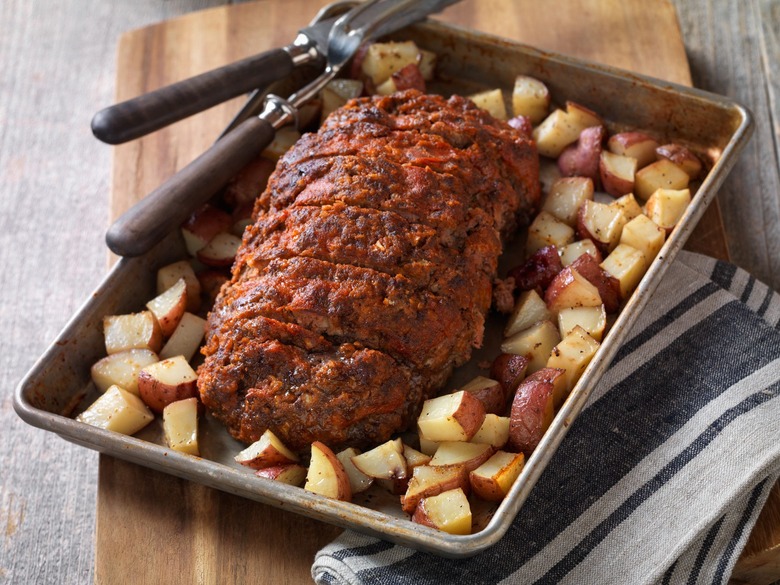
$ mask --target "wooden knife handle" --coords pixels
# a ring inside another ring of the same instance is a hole
[[[108,144],[119,144],[138,138],[230,99],[258,88],[262,88],[271,82],[289,75],[294,67],[292,57],[284,49],[275,49],[230,64],[142,95],[101,110],[94,117],[91,125],[94,136]]]
[[[275,132],[273,126],[263,118],[253,117],[245,121],[125,213],[110,227],[106,234],[107,246],[115,253],[121,256],[138,256],[148,251],[171,231],[177,228],[196,208],[205,203],[236,174],[263,151],[272,142]]]

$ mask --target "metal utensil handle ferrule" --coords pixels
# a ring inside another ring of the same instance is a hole
[[[298,108],[289,101],[275,94],[268,94],[265,99],[263,110],[258,117],[265,120],[271,124],[275,130],[289,124],[293,124],[297,125],[298,119]]]
[[[320,53],[318,52],[316,44],[310,37],[303,33],[298,33],[296,39],[290,44],[282,48],[290,57],[294,67],[311,63],[320,58]]]

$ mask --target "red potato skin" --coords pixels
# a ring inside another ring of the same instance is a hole
[[[599,165],[603,142],[607,132],[603,126],[593,126],[583,130],[577,142],[569,146],[559,155],[557,163],[563,177],[581,176],[591,178],[598,189],[600,176]]]
[[[239,221],[251,218],[253,209],[253,203],[243,203],[236,207],[233,211],[232,216],[231,216],[234,224]]]
[[[611,172],[604,160],[600,158],[599,165],[599,174],[604,191],[615,198],[617,198],[633,191],[634,185],[634,181],[623,178]]]
[[[557,306],[559,296],[571,285],[574,280],[573,268],[573,264],[572,264],[561,271],[546,290],[543,296],[546,306],[552,310],[558,310],[553,308]]]
[[[506,411],[510,398],[514,396],[515,392],[525,376],[529,361],[527,357],[521,355],[502,353],[494,359],[490,371],[490,378],[498,381],[504,393],[502,410],[498,412],[487,411],[493,414],[501,415]]]
[[[297,470],[303,470],[303,473],[301,481],[290,485],[296,485],[299,487],[305,482],[305,468],[298,464],[287,464],[277,465],[256,470],[255,476],[278,481],[280,477],[291,473]]]
[[[150,374],[143,370],[138,374],[138,389],[140,397],[147,406],[156,413],[161,414],[167,405],[177,401],[198,396],[197,385],[197,380],[187,382],[174,386],[170,386],[160,382]]]
[[[233,221],[230,214],[209,204],[206,204],[194,212],[182,225],[182,229],[185,229],[197,235],[206,242],[214,238],[219,232],[228,232],[233,225]]]
[[[169,312],[158,320],[161,332],[162,335],[167,338],[174,332],[182,316],[186,310],[188,297],[187,298],[186,287],[185,292],[176,304]]]
[[[530,455],[537,446],[551,423],[554,416],[554,380],[564,374],[564,370],[553,368],[542,368],[525,379],[516,392],[512,405],[510,417],[509,446],[512,451],[523,452],[526,456]]]
[[[700,159],[691,151],[687,147],[672,143],[660,146],[656,150],[656,154],[659,159],[663,158],[667,159],[681,167],[687,173],[691,179],[696,179],[701,173],[703,166]]]
[[[473,391],[469,390],[468,393],[474,396],[482,403],[485,413],[500,414],[506,411],[507,399],[506,394],[500,382],[497,384]]]
[[[442,483],[436,483],[432,484],[419,493],[412,496],[402,495],[400,498],[403,511],[408,514],[412,514],[421,499],[437,495],[441,493],[452,489],[461,488],[468,495],[470,491],[470,484],[467,471],[464,465],[452,466],[449,468],[459,472],[450,480]]]
[[[597,288],[607,313],[614,313],[618,311],[620,304],[620,284],[618,280],[605,272],[594,258],[588,254],[583,254],[569,266],[577,271],[587,280]]]
[[[485,410],[481,401],[475,396],[469,392],[465,392],[459,409],[453,413],[453,418],[457,420],[469,440],[477,433],[484,421],[485,415]]]
[[[273,446],[269,444],[263,451],[259,453],[253,459],[245,461],[238,461],[242,465],[257,470],[261,470],[270,468],[290,466],[296,462],[280,452]]]
[[[609,149],[614,153],[637,158],[639,169],[653,162],[652,151],[658,144],[654,138],[642,132],[636,131],[630,131],[615,134],[610,137],[607,144]],[[641,144],[641,150],[637,149]]]
[[[425,500],[423,499],[418,502],[416,507],[413,512],[411,520],[415,523],[424,526],[432,528],[437,528],[434,522],[429,517],[425,508]]]
[[[473,493],[480,498],[487,501],[498,502],[502,501],[504,499],[505,495],[496,482],[489,478],[479,477],[472,472],[470,475],[471,488]]]
[[[213,270],[205,270],[197,274],[198,280],[201,286],[201,293],[204,300],[204,304],[208,307],[212,307],[222,286],[229,278],[225,271]]]
[[[392,74],[392,78],[398,91],[402,91],[410,89],[415,89],[425,93],[426,91],[426,84],[421,72],[417,64],[411,63],[400,70]]]
[[[605,255],[609,255],[609,243],[598,240],[595,234],[593,234],[588,230],[585,219],[587,206],[583,204],[578,211],[576,231],[580,239],[590,239],[601,253]]]
[[[269,178],[275,167],[274,162],[262,157],[258,157],[247,165],[227,186],[224,193],[223,198],[226,204],[233,208],[249,205],[250,209],[250,213],[255,200],[264,190],[267,184]]]
[[[517,290],[522,291],[535,289],[540,293],[547,288],[557,275],[563,268],[556,246],[550,245],[536,251],[527,259],[525,263],[510,270],[507,275],[514,279]]]
[[[365,56],[371,43],[367,42],[361,45],[357,50],[352,60],[352,63],[349,72],[350,79],[361,80],[362,78],[362,63],[365,58]]]
[[[410,477],[408,477],[401,479],[396,478],[384,479],[375,479],[374,481],[386,489],[390,494],[401,496],[407,491]]]

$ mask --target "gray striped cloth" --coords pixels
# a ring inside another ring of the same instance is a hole
[[[735,266],[683,251],[670,269],[506,535],[495,546],[471,558],[453,561],[348,531],[317,554],[311,573],[318,584],[496,584],[726,584],[761,508],[780,473],[780,296]]]

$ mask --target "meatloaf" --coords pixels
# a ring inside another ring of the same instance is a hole
[[[281,160],[255,205],[252,224],[246,231],[229,280],[222,289],[209,316],[198,383],[203,403],[241,441],[252,442],[269,428],[294,450],[304,451],[316,439],[335,449],[379,443],[409,426],[423,403],[444,384],[454,368],[468,360],[473,348],[480,346],[503,239],[529,220],[539,201],[538,159],[534,143],[463,98],[433,96],[410,90],[393,96],[355,99],[328,117],[318,132],[305,135]]]

